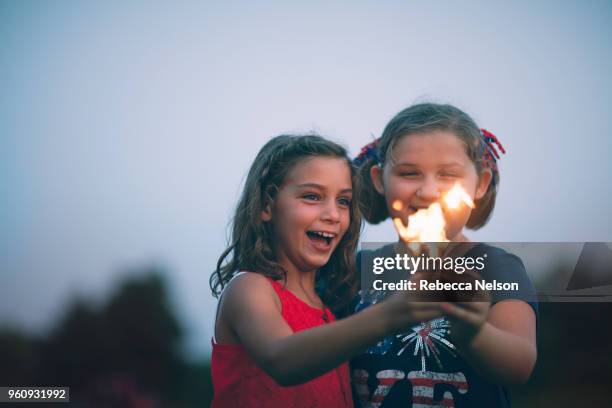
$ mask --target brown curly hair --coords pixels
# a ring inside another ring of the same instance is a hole
[[[218,259],[217,266],[210,278],[210,286],[214,296],[218,297],[225,286],[238,271],[247,270],[263,274],[275,280],[286,279],[286,271],[278,262],[273,250],[271,230],[269,224],[262,221],[261,213],[274,199],[288,172],[302,159],[310,157],[336,157],[345,159],[350,169],[354,196],[358,195],[358,187],[356,171],[347,155],[346,149],[335,143],[313,134],[307,135],[281,135],[273,138],[264,145],[257,155],[250,169],[233,218],[229,245]],[[361,215],[355,198],[350,205],[350,224],[345,234],[332,254],[327,264],[317,271],[316,286],[325,304],[336,312],[343,311],[352,300],[357,284],[355,262],[355,254],[361,226]]]

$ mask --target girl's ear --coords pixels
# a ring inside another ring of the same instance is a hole
[[[382,176],[383,171],[380,165],[373,165],[370,169],[370,177],[372,181],[373,185],[375,189],[379,194],[384,195],[384,187],[382,181]]]
[[[484,196],[487,191],[492,179],[492,173],[490,169],[486,169],[481,172],[479,179],[479,182],[476,190],[475,197],[476,200],[480,199]]]
[[[271,221],[272,217],[272,212],[270,204],[268,204],[270,203],[266,204],[264,209],[261,212],[261,220],[265,222],[267,222]]]

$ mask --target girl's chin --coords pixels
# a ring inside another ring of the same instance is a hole
[[[326,255],[322,254],[318,254],[308,253],[304,258],[306,266],[307,264],[307,270],[314,270],[319,269],[324,266],[328,263],[330,258],[331,258],[330,254]]]
[[[317,255],[315,256],[311,256],[310,259],[310,263],[313,265],[317,268],[323,267],[324,266],[329,262],[330,256],[331,255]]]

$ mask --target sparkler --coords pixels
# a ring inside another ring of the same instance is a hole
[[[393,219],[394,225],[400,237],[413,252],[420,252],[421,248],[421,243],[430,242],[449,242],[446,236],[445,231],[446,222],[444,216],[442,206],[440,202],[435,202],[425,209],[420,209],[415,213],[408,217],[407,227],[401,218],[397,217]],[[450,190],[446,192],[441,200],[447,210],[457,210],[461,205],[465,205],[473,209],[475,205],[469,194],[457,182]],[[392,208],[397,211],[401,211],[403,207],[403,203],[397,200],[392,203]]]
[[[397,217],[393,219],[394,225],[400,237],[412,252],[417,254],[422,252],[425,246],[430,257],[438,257],[438,251],[442,251],[446,248],[438,244],[430,248],[423,243],[434,242],[439,243],[448,242],[445,231],[446,221],[444,217],[443,206],[446,211],[454,211],[464,206],[474,209],[475,205],[470,196],[458,182],[444,194],[440,202],[435,202],[425,209],[420,209],[415,213],[409,216],[406,226],[401,218]],[[446,338],[450,331],[450,324],[447,319],[442,317],[429,322],[425,322],[413,327],[410,333],[395,336],[403,345],[397,353],[398,357],[413,344],[412,354],[421,358],[421,371],[427,371],[426,361],[433,358],[441,369],[442,365],[440,356],[443,349],[449,352],[452,356],[456,356],[456,347]],[[401,201],[397,200],[391,204],[394,211],[400,211],[405,207]]]

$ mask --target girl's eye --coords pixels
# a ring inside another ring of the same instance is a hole
[[[399,176],[404,177],[415,177],[419,176],[419,173],[417,172],[403,172],[399,174],[401,175]]]
[[[459,177],[459,175],[454,173],[442,173],[440,176],[443,178],[455,178]]]
[[[317,194],[309,193],[307,194],[305,194],[301,197],[307,200],[313,201],[317,201],[320,199],[318,195]]]
[[[339,204],[346,207],[349,207],[351,203],[351,200],[348,198],[340,198],[338,201]]]

